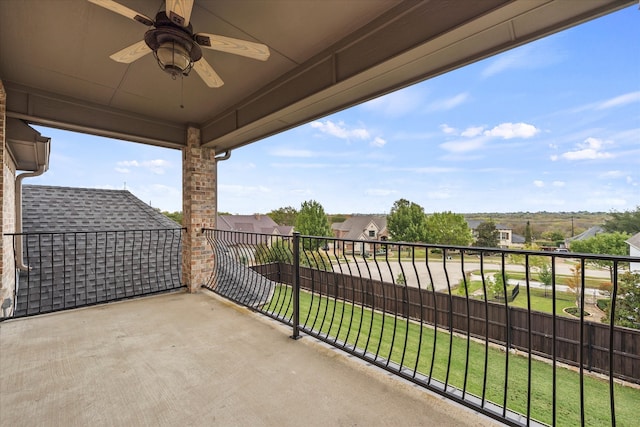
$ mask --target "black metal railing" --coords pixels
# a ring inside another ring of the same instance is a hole
[[[13,240],[16,268],[15,282],[16,286],[12,317],[22,317],[101,303],[178,289],[181,285],[181,253],[182,229],[142,229],[132,230],[88,231],[8,234]],[[22,260],[17,256],[21,248]]]
[[[214,253],[214,269],[206,288],[292,326],[294,339],[304,333],[335,346],[406,379],[510,425],[633,425],[637,420],[634,403],[640,401],[640,323],[621,308],[629,303],[628,289],[640,287],[640,275],[628,272],[630,262],[639,262],[638,257],[543,252],[368,241],[302,236],[280,236],[206,229],[204,233]]]

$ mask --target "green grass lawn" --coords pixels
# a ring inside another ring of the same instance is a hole
[[[549,313],[553,313],[553,302],[551,289],[547,290],[545,296],[545,290],[537,288],[530,288],[531,310]],[[575,301],[575,295],[565,292],[556,292],[556,314],[561,316],[572,317],[562,311],[566,308],[576,306]],[[528,302],[526,286],[521,285],[519,294],[513,301],[508,303],[511,306],[523,308],[528,308]],[[468,292],[470,296],[474,292],[482,289],[482,281],[468,281]],[[456,288],[454,292],[464,297],[464,288]],[[490,293],[488,284],[486,291]]]
[[[553,301],[550,290],[547,291],[547,296],[545,296],[545,291],[541,289],[530,289],[531,308],[535,311],[539,311],[549,313],[553,313]],[[574,295],[566,292],[556,292],[556,315],[571,317],[563,311],[565,308],[576,307]],[[515,307],[528,308],[528,301],[526,289],[521,285],[519,294],[510,305]]]
[[[466,383],[466,391],[478,396],[482,395],[486,359],[486,399],[502,405],[506,396],[507,407],[520,413],[527,414],[527,390],[528,358],[512,354],[475,342],[453,336],[443,331],[436,332],[431,328],[399,318],[372,312],[350,304],[301,292],[300,299],[300,322],[322,334],[353,345],[427,375],[432,371],[432,378],[444,381],[448,378],[449,384],[462,389]],[[556,411],[556,424],[563,426],[580,425],[579,374],[571,370],[558,367],[555,387],[557,400]],[[531,418],[552,424],[553,369],[549,363],[532,360],[531,371]],[[608,382],[585,375],[584,379],[585,413],[585,425],[610,425],[609,390]],[[618,426],[636,426],[638,418],[636,408],[640,398],[640,390],[615,384],[616,420]],[[290,288],[280,285],[273,302],[264,309],[287,311],[286,316],[291,316],[291,309],[284,310],[282,302],[290,299]],[[508,360],[508,376],[504,373]],[[467,361],[467,345],[469,349],[469,356]]]

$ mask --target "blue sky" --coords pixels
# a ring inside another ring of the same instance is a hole
[[[625,211],[640,206],[640,12],[636,5],[610,15],[360,105],[233,151],[230,159],[218,164],[219,210],[239,214],[265,213],[283,206],[299,207],[303,201],[312,199],[320,202],[328,213],[388,213],[394,202],[402,197],[419,204],[428,212],[605,211]],[[24,182],[34,184],[127,189],[144,201],[163,210],[181,211],[181,154],[177,151],[38,127],[44,136],[52,137],[51,169],[44,175]]]

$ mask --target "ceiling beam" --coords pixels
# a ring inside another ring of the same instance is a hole
[[[186,125],[135,115],[129,112],[119,111],[113,108],[94,104],[45,92],[3,81],[6,93],[7,116],[23,120],[30,123],[50,127],[79,132],[105,137],[125,140],[169,148],[180,149],[186,146]]]

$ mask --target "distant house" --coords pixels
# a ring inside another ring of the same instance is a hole
[[[381,249],[380,244],[374,245],[373,241],[388,241],[387,219],[386,215],[353,215],[343,222],[331,224],[334,237],[341,239],[354,240],[362,241],[362,244],[354,246],[352,242],[345,242],[340,249],[346,252],[355,252],[362,255],[371,253],[374,251]]]
[[[125,190],[113,190],[25,185],[22,189],[22,222],[24,235],[24,263],[27,268],[19,273],[16,300],[16,315],[56,310],[181,287],[181,230],[179,225]]]
[[[217,242],[225,248],[218,248],[233,252],[236,257],[245,263],[254,260],[257,247],[260,245],[265,245],[270,248],[276,241],[289,238],[293,235],[294,227],[290,226],[280,226],[276,223],[267,215],[256,214],[254,215],[217,215],[216,220],[216,229],[222,231],[218,236]]]
[[[499,233],[498,240],[498,247],[503,248],[507,248],[518,242],[518,238],[516,241],[513,241],[513,234],[512,229],[500,224],[495,224],[496,229]],[[473,237],[477,239],[477,228],[481,223],[486,222],[479,220],[466,220],[469,227],[472,231]],[[524,237],[522,243],[524,243]]]
[[[513,233],[512,232],[511,238],[511,242],[513,247],[517,247],[521,248],[524,247],[526,240],[524,236]]]
[[[232,245],[239,244],[249,244],[256,245],[262,243],[270,245],[274,236],[279,236],[285,238],[293,236],[294,226],[280,226],[270,217],[266,215],[256,214],[254,215],[217,215],[216,228],[217,230],[233,232],[241,232],[239,233],[231,233],[225,238],[233,239],[227,243]],[[244,235],[242,233],[253,233]]]
[[[640,232],[627,239],[626,243],[629,245],[629,252],[630,256],[640,257]],[[640,273],[640,262],[630,262],[630,271]]]
[[[220,230],[229,231],[235,231],[273,235],[290,236],[293,234],[293,226],[279,226],[272,218],[267,215],[256,214],[254,215],[217,215],[217,221],[216,228]]]

